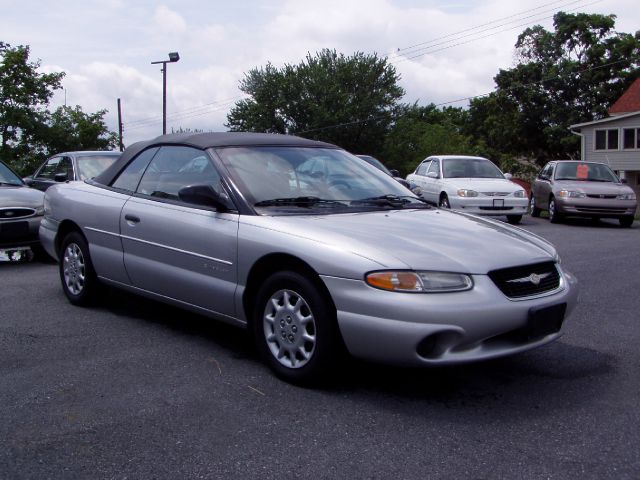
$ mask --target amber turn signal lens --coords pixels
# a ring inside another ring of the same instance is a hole
[[[393,291],[420,291],[422,287],[421,281],[418,275],[413,272],[376,272],[368,275],[366,279],[367,283],[377,288]]]

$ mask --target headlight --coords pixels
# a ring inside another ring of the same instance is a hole
[[[524,190],[519,190],[515,192],[514,193],[514,197],[519,198],[525,198],[526,194]]]
[[[457,195],[461,197],[477,197],[479,193],[473,190],[465,189],[460,189],[457,191]]]
[[[617,196],[616,198],[622,200],[636,200],[636,196],[635,193],[628,193],[626,194],[622,194]]]
[[[561,190],[558,195],[559,197],[564,198],[583,198],[587,196],[584,192],[574,191],[565,190]]]
[[[467,275],[455,273],[423,271],[419,272],[407,271],[380,271],[378,272],[372,272],[366,275],[365,279],[368,284],[374,287],[389,291],[433,293],[462,291],[471,289],[473,285],[471,277]]]

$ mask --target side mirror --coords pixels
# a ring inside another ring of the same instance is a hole
[[[223,212],[229,210],[228,199],[218,193],[211,185],[205,184],[197,184],[195,185],[189,185],[184,187],[179,190],[178,195],[179,199],[183,201],[191,204],[210,207],[214,207],[218,211]]]
[[[439,175],[435,172],[427,172],[426,176],[429,178],[438,179],[439,177]]]
[[[512,180],[513,176],[511,173],[504,173],[504,177],[508,180]]]
[[[396,169],[390,169],[389,171],[391,175],[391,176],[396,177],[400,177],[400,174],[398,170]]]
[[[56,173],[54,176],[55,183],[56,182],[65,182],[70,179],[68,173],[64,173],[60,172],[62,173]]]
[[[22,179],[25,184],[30,185],[33,183],[33,178],[30,176],[26,176],[28,177],[23,177]]]

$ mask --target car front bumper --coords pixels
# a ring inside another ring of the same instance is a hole
[[[466,292],[432,294],[387,292],[370,287],[362,281],[323,276],[337,309],[338,324],[347,349],[353,356],[368,360],[407,366],[429,366],[454,364],[500,357],[528,350],[555,340],[563,334],[561,328],[532,335],[532,320],[540,321],[541,315],[531,315],[537,310],[550,307],[553,311],[557,305],[565,311],[563,320],[569,316],[577,302],[578,290],[575,277],[559,268],[561,275],[560,288],[543,296],[514,300],[507,298],[486,275],[473,275],[474,287]]]
[[[452,209],[474,214],[483,215],[523,215],[527,213],[529,202],[527,198],[503,197],[461,197],[453,196],[449,198],[449,202]]]
[[[634,216],[637,208],[637,200],[631,200],[605,199],[583,198],[568,198],[556,197],[556,208],[558,213],[568,216],[576,216],[610,218],[616,218],[630,216]]]
[[[8,221],[4,220],[0,222],[0,249],[6,249],[14,247],[18,247],[35,245],[39,243],[38,229],[42,219],[42,214],[29,217]]]

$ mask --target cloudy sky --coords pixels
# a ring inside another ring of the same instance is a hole
[[[65,71],[64,89],[55,96],[52,106],[80,104],[86,113],[108,108],[106,120],[111,129],[117,130],[116,98],[122,98],[125,145],[162,133],[162,77],[159,66],[150,62],[167,58],[168,52],[179,51],[180,62],[168,66],[168,130],[181,127],[225,131],[226,113],[241,96],[238,85],[245,72],[270,62],[277,66],[299,63],[308,52],[314,53],[327,47],[349,55],[358,51],[386,56],[401,76],[401,85],[406,91],[405,102],[467,104],[453,101],[490,92],[498,69],[512,67],[515,39],[526,27],[539,24],[551,29],[554,11],[617,14],[616,30],[629,33],[640,29],[640,13],[634,0],[489,0],[235,0],[181,0],[175,1],[125,0],[0,0],[0,40],[13,45],[30,45],[33,59],[41,59],[42,71]]]

